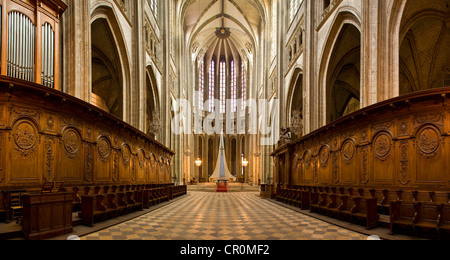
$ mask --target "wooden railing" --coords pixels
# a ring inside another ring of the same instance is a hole
[[[450,88],[443,88],[414,93],[378,103],[372,106],[359,110],[297,140],[276,149],[272,155],[274,159],[274,182],[277,186],[292,185],[308,185],[338,187],[399,189],[404,190],[412,189],[435,191],[448,190],[450,186],[450,174],[447,170],[450,166],[450,115],[449,111],[450,99]]]
[[[78,186],[119,184],[171,183],[171,169],[173,152],[165,146],[116,117],[101,110],[83,101],[59,91],[30,82],[4,76],[0,76],[0,190],[41,187],[44,182],[64,182],[64,186]]]

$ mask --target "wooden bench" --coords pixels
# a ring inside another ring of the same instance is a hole
[[[398,227],[403,230],[414,231],[414,224],[416,219],[417,213],[416,207],[417,203],[409,202],[395,201],[390,202],[390,231],[391,235],[395,234]]]
[[[186,185],[178,186],[171,184],[127,184],[129,185],[97,186],[88,186],[81,188],[76,187],[72,188],[72,196],[75,200],[81,196],[80,203],[81,212],[79,214],[85,224],[92,225],[97,222],[127,214],[131,212],[142,210],[158,204],[164,201],[168,201],[175,196],[180,196],[188,193]],[[173,196],[168,195],[170,188]]]
[[[158,194],[158,190],[160,189],[157,188],[151,188],[150,191],[150,200],[152,203],[152,205],[156,205],[162,202],[161,201],[161,200]]]
[[[310,196],[310,211],[311,213],[315,211],[315,210],[319,208],[320,192],[318,189],[318,187],[311,187]]]
[[[436,238],[438,237],[439,229],[439,224],[441,216],[442,208],[443,205],[441,204],[430,202],[418,202],[416,205],[416,216],[414,220],[414,227],[420,236],[420,232],[428,233],[435,232]]]
[[[174,186],[173,190],[174,188],[173,196],[174,198],[184,195],[188,194],[187,193],[187,186],[185,185],[182,185],[178,186]]]
[[[124,191],[124,187],[119,187],[119,190],[115,185],[114,187],[104,186],[102,191],[102,187],[94,187],[94,195],[88,195],[82,196],[81,203],[81,209],[80,218],[82,219],[83,223],[91,226],[98,222],[117,217],[118,216],[123,215],[142,208],[142,191]],[[85,189],[85,191],[91,191],[91,189]]]
[[[448,203],[443,203],[445,204],[441,204],[440,211],[440,217],[438,223],[438,230],[441,237],[442,238],[447,240],[450,234],[450,204]]]
[[[169,200],[169,197],[166,190],[168,188],[166,188],[161,185],[159,185],[155,187],[155,193],[154,193],[158,201],[158,204]]]
[[[338,195],[340,203],[338,207],[338,215],[340,219],[351,222],[353,221],[353,213],[356,206],[356,205],[353,199],[354,197],[354,192],[353,188],[346,189],[348,190],[342,189],[340,190],[340,194]]]
[[[316,212],[320,214],[354,223],[365,225],[367,229],[371,229],[377,226],[379,218],[377,203],[377,198],[368,197],[364,189],[359,189],[356,195],[353,188],[345,189],[345,188],[329,187],[319,187],[312,190],[311,195],[311,212]]]
[[[328,199],[328,205],[326,206],[327,214],[328,215],[336,218],[339,217],[339,207],[341,204],[342,203],[336,187],[333,187],[331,190],[331,194],[329,194]]]
[[[379,203],[379,212],[385,215],[389,215],[391,211],[390,206],[391,208],[391,202],[399,200],[397,192],[390,190],[383,190],[382,193],[383,197]]]
[[[309,210],[310,208],[310,191],[304,188],[300,192],[301,197],[300,200],[300,206],[299,204],[300,209],[305,210]]]
[[[353,200],[355,206],[352,210],[352,214],[358,223],[358,221],[363,221],[365,224],[367,229],[371,229],[376,227],[378,225],[379,215],[378,216],[377,200],[376,198],[358,197],[354,197]]]
[[[432,202],[411,202],[397,201],[391,203],[391,234],[397,233],[399,229],[404,233],[410,234],[414,234],[418,236],[425,235],[429,236],[433,234],[433,238],[438,238],[441,224],[443,220],[445,204],[441,204]]]
[[[292,189],[286,189],[286,193],[284,198],[283,201],[285,204],[292,205],[292,203],[294,196],[294,192],[296,192]]]
[[[301,203],[301,197],[302,195],[301,190],[297,189],[296,189],[292,191],[294,192],[293,193],[291,198],[289,202],[291,206],[292,205],[296,207],[300,207]]]
[[[276,199],[277,201],[284,202],[284,197],[285,199],[286,195],[287,190],[282,188],[278,188],[276,194]]]
[[[107,209],[105,205],[103,205],[103,201],[104,197],[103,195],[97,195],[95,196],[82,196],[82,207],[80,215],[81,220],[82,218],[82,223],[87,225],[92,226],[98,221],[100,220],[101,221],[106,214]]]
[[[79,196],[80,190],[78,187],[72,187],[72,191],[73,205],[73,212],[77,212],[81,210],[81,197]]]
[[[10,209],[9,200],[10,202],[9,196],[9,192],[7,191],[1,191],[0,194],[0,214],[4,216],[4,220],[5,222],[9,222],[10,220]]]

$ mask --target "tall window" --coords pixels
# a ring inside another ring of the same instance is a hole
[[[220,63],[220,98],[219,96],[220,102],[220,113],[225,113],[226,111],[226,64],[225,60],[222,60]]]
[[[272,6],[272,57],[275,57],[276,53],[276,48],[277,30],[277,1],[273,1]]]
[[[237,77],[236,68],[234,60],[232,61],[231,62],[231,100],[232,112],[237,112]]]
[[[199,109],[202,110],[204,109],[203,104],[204,106],[204,63],[203,58],[200,65],[199,76],[199,88],[198,93],[199,91]]]
[[[155,18],[159,17],[158,16],[158,5],[157,0],[148,0],[148,2],[152,11],[154,14]]]
[[[295,16],[297,13],[303,1],[304,0],[290,0],[290,22],[292,22],[294,20]]]
[[[242,76],[242,110],[245,110],[245,102],[247,98],[247,72],[245,67],[245,63],[243,61],[242,64],[241,70]]]
[[[215,86],[214,88],[215,82],[215,61],[213,60],[211,60],[209,71],[209,107],[208,111],[211,112],[215,111],[214,110],[214,96]]]

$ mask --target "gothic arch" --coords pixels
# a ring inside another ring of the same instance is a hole
[[[389,44],[394,43],[389,49],[389,54],[390,58],[389,63],[390,68],[389,82],[391,86],[390,92],[392,97],[417,91],[444,86],[441,80],[443,71],[441,70],[443,66],[450,66],[447,62],[450,58],[450,53],[442,46],[448,46],[450,37],[448,31],[444,29],[448,23],[450,11],[446,1],[434,0],[425,2],[414,0],[394,0],[391,5],[388,40]],[[424,48],[428,54],[432,58],[430,63],[425,64],[423,54],[421,48]],[[425,33],[418,33],[419,27],[426,28]]]
[[[330,94],[329,87],[330,62],[333,57],[333,53],[335,50],[343,31],[349,27],[356,28],[359,32],[361,38],[361,21],[356,12],[352,10],[341,10],[336,17],[329,31],[326,42],[323,49],[322,53],[322,57],[320,63],[319,75],[318,79],[319,93],[320,102],[319,106],[327,109],[320,110],[319,118],[319,122],[321,125],[325,125],[331,121],[330,111],[328,104]]]
[[[400,36],[400,28],[404,10],[406,4],[408,0],[393,0],[391,5],[388,9],[392,11],[389,18],[388,27],[388,38],[387,40],[388,44],[393,44],[388,49],[389,58],[390,56],[389,65],[390,69],[388,71],[389,74],[387,78],[390,80],[384,82],[390,82],[391,87],[392,88],[388,89],[389,93],[388,96],[395,97],[399,95],[399,69],[400,67],[399,62],[400,58],[399,55],[400,43],[401,45]]]
[[[412,92],[436,88],[445,87],[444,81],[445,75],[445,68],[450,67],[450,52],[447,47],[450,46],[450,32],[448,22],[450,19],[450,8],[442,1],[437,0],[428,2],[425,4],[416,0],[410,0],[405,5],[400,27],[399,72],[399,95],[407,94]]]
[[[303,70],[300,68],[295,68],[294,72],[292,76],[291,81],[289,85],[289,91],[288,89],[286,112],[289,127],[292,126],[292,117],[295,112],[300,112],[299,116],[303,119]]]
[[[208,172],[206,178],[202,179],[204,180],[199,180],[205,182],[209,182],[209,176],[210,176],[214,173],[215,167],[215,152],[216,152],[214,148],[215,146],[214,138],[212,137],[211,136],[208,140]]]
[[[236,176],[238,168],[237,166],[238,158],[239,158],[238,156],[237,143],[236,138],[232,138],[230,142],[231,143],[230,148],[231,146],[230,154],[231,152],[231,160],[229,160],[231,164],[231,167],[229,168],[231,171],[232,175]]]
[[[92,85],[93,99],[97,97],[99,102],[105,102],[102,107],[110,112],[125,121],[130,118],[129,113],[131,104],[130,99],[130,72],[129,57],[122,31],[113,8],[107,5],[99,5],[91,12],[91,42],[92,50],[91,55]],[[113,85],[113,89],[108,87]]]
[[[145,102],[146,106],[146,120],[148,125],[147,132],[153,137],[157,136],[160,130],[160,127],[158,127],[158,122],[159,124],[161,118],[160,107],[159,89],[157,84],[157,80],[152,66],[148,66],[146,70],[146,98]]]

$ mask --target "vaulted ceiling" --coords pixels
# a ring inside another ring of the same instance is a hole
[[[260,43],[259,37],[261,30],[263,30],[265,22],[264,7],[260,0],[184,0],[182,6],[182,14],[184,26],[184,30],[187,47],[194,55],[205,55],[210,56],[215,55],[219,55],[224,52],[234,56],[239,55],[249,58]],[[219,28],[229,28],[230,35],[225,40],[220,38],[216,33]]]

